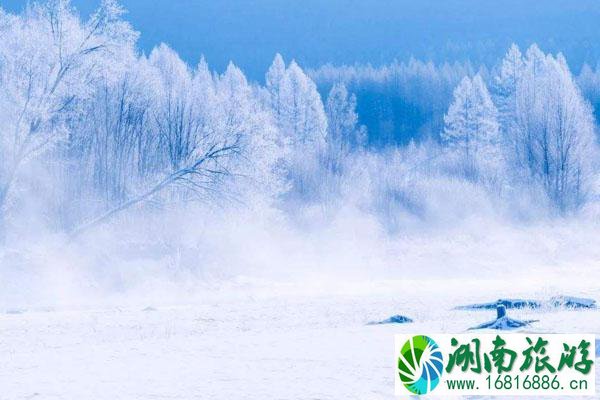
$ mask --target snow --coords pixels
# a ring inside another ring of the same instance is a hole
[[[279,55],[266,75],[266,86],[250,80],[231,62],[222,75],[211,70],[204,59],[193,68],[164,43],[143,56],[136,46],[137,32],[123,19],[115,0],[103,1],[98,12],[83,22],[66,0],[40,2],[17,15],[0,13],[0,399],[392,399],[394,374],[393,333],[459,333],[493,318],[496,310],[464,310],[456,307],[505,299],[538,299],[509,313],[510,318],[537,322],[516,331],[600,333],[600,310],[593,306],[600,297],[600,194],[594,117],[562,55],[546,54],[533,43],[524,57],[513,47],[495,80],[496,69],[474,71],[469,61],[454,66],[413,61],[381,67],[339,67],[358,80],[347,88],[334,82],[326,104],[320,94],[330,88],[316,83],[291,56],[288,67]],[[352,90],[377,103],[375,117],[362,113]],[[446,115],[449,90],[465,76]],[[598,86],[587,71],[585,85],[588,96]],[[373,122],[370,137],[359,124]],[[499,320],[501,328],[513,320]]]
[[[454,306],[466,297],[481,300],[489,297],[489,291],[500,286],[497,281],[466,280],[454,290],[439,291],[446,283],[433,281],[420,286],[412,280],[358,281],[320,283],[322,289],[318,292],[307,282],[300,283],[255,281],[247,278],[228,285],[229,290],[208,289],[188,304],[158,304],[45,311],[26,310],[21,314],[0,314],[0,352],[3,356],[3,366],[0,370],[1,397],[9,399],[264,399],[393,399],[393,334],[405,332],[465,332],[469,327],[492,317],[495,312],[454,310]],[[521,309],[510,311],[510,315],[520,319],[540,319],[535,325],[526,329],[532,332],[583,332],[600,333],[600,309],[570,310],[561,309],[546,311]],[[367,325],[369,321],[381,319],[394,313],[409,314],[416,322],[407,324]],[[523,292],[516,284],[514,289],[507,289],[507,295],[522,296]],[[600,288],[590,288],[589,295],[600,299]]]
[[[491,302],[458,306],[457,309],[468,310],[497,309],[498,302],[508,309],[552,307],[579,308],[596,308],[596,303],[594,299],[573,297],[574,296],[556,296],[545,302],[544,301],[528,299],[499,299],[495,302]]]
[[[574,221],[557,224],[523,227],[500,227],[490,222],[460,227],[460,235],[453,231],[414,233],[399,237],[380,236],[366,224],[356,227],[356,218],[344,218],[327,232],[260,231],[258,224],[238,224],[216,236],[203,248],[191,241],[190,248],[211,249],[216,268],[224,273],[211,280],[211,264],[205,263],[206,275],[180,274],[185,284],[170,281],[160,262],[134,255],[124,263],[117,246],[105,238],[96,237],[103,265],[92,258],[93,247],[85,245],[86,252],[63,246],[54,251],[46,244],[34,251],[13,250],[28,257],[0,257],[3,291],[0,295],[0,380],[0,399],[301,399],[394,399],[394,333],[460,333],[496,317],[496,310],[459,310],[457,306],[506,299],[548,299],[563,295],[600,300],[600,237],[595,226]],[[507,310],[510,318],[540,321],[512,332],[600,333],[600,308],[578,309],[543,307]],[[399,315],[410,317],[414,323],[371,325],[367,323]],[[249,244],[242,239],[252,237],[252,245],[241,249],[230,244]],[[131,242],[122,242],[118,236],[119,245],[131,250]]]

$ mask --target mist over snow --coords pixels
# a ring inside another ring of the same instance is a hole
[[[0,10],[0,328],[0,354],[7,354],[8,373],[0,373],[0,386],[9,398],[199,398],[232,398],[237,387],[247,388],[242,398],[390,398],[388,380],[392,328],[366,327],[368,322],[403,313],[415,320],[414,330],[458,333],[481,322],[478,315],[457,313],[455,305],[513,297],[545,299],[564,294],[600,300],[600,155],[598,144],[600,113],[600,71],[597,45],[579,45],[584,37],[596,43],[599,6],[590,2],[549,1],[542,11],[564,26],[579,26],[561,36],[546,38],[548,21],[536,17],[539,3],[454,1],[442,2],[354,2],[341,13],[341,2],[178,2],[177,18],[165,13],[165,25],[149,29],[149,15],[174,10],[162,2],[102,0],[96,9],[75,0],[45,0],[25,5],[7,0]],[[532,311],[518,311],[524,319],[540,318],[536,332],[600,332],[598,309],[578,312],[562,309],[534,316]],[[251,33],[270,12],[275,16],[255,48]],[[206,9],[192,34],[177,25]],[[356,29],[343,39],[328,31],[356,21]],[[289,360],[299,362],[298,380],[289,378]],[[273,32],[293,16],[299,16],[281,35]],[[418,42],[421,26],[436,41]],[[333,21],[328,29],[312,31],[324,19]],[[308,54],[315,34],[324,42]],[[472,13],[451,20],[466,6]],[[359,346],[354,357],[339,354]],[[125,382],[123,371],[139,371]],[[286,388],[309,391],[290,396]],[[342,363],[345,376],[332,373]],[[368,7],[373,18],[359,18]],[[270,372],[258,377],[256,365]]]
[[[20,14],[2,13],[0,52],[3,127],[0,196],[3,244],[2,249],[2,307],[88,303],[135,291],[159,298],[182,287],[196,294],[206,285],[219,285],[240,276],[282,280],[333,278],[368,279],[398,278],[420,267],[429,274],[506,271],[547,253],[546,240],[559,246],[568,235],[575,250],[565,252],[583,260],[596,255],[592,246],[584,246],[596,230],[598,166],[597,125],[592,104],[598,104],[600,72],[589,65],[574,77],[563,54],[548,54],[535,45],[523,50],[514,44],[494,66],[475,69],[471,63],[435,64],[416,60],[379,67],[326,65],[307,74],[298,63],[277,54],[262,81],[251,81],[231,62],[223,73],[213,72],[205,61],[189,66],[165,43],[145,55],[136,48],[138,35],[124,17],[124,8],[108,0],[86,20],[66,1],[32,3]],[[510,261],[487,260],[485,253],[510,253]],[[541,240],[519,247],[524,231]],[[461,254],[451,260],[441,260],[448,246]],[[422,245],[430,249],[416,259]],[[474,253],[458,251],[467,244]]]

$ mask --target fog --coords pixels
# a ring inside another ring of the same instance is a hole
[[[135,22],[135,4],[128,15],[113,1],[85,20],[65,1],[36,4],[20,14],[1,13],[2,165],[0,177],[3,243],[0,254],[3,289],[0,304],[4,310],[117,303],[181,302],[229,287],[259,287],[266,282],[311,282],[304,287],[328,292],[344,281],[397,279],[423,274],[441,279],[473,273],[497,277],[522,268],[569,268],[578,261],[585,265],[598,254],[588,242],[597,236],[598,185],[597,125],[590,102],[598,92],[598,69],[590,68],[581,76],[573,75],[564,56],[533,45],[527,48],[507,47],[489,68],[474,68],[474,62],[434,64],[416,60],[374,68],[367,65],[326,66],[306,72],[300,63],[277,55],[259,80],[248,79],[243,70],[230,63],[224,71],[203,60],[198,65],[187,63],[169,46],[162,44],[145,54],[128,16]],[[586,8],[582,3],[572,9],[579,12]],[[60,41],[52,32],[60,26]]]

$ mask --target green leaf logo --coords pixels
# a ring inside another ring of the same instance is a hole
[[[409,392],[419,395],[425,394],[431,392],[439,384],[443,370],[443,356],[436,342],[427,336],[414,336],[405,343],[402,348],[398,357],[398,372],[401,381]]]

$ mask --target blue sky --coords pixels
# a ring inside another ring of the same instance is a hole
[[[563,51],[576,70],[584,60],[595,64],[600,58],[600,2],[595,0],[380,0],[122,0],[129,13],[127,17],[142,34],[140,46],[146,52],[161,41],[173,46],[192,65],[204,54],[212,67],[221,71],[230,59],[242,67],[252,78],[259,79],[278,50],[288,59],[296,57],[303,65],[312,67],[328,62],[339,63],[368,62],[379,64],[412,56],[433,61],[473,59],[474,63],[495,61],[512,41],[524,46],[537,41],[545,51]],[[86,14],[97,4],[97,0],[73,0],[73,4]],[[0,0],[2,6],[10,10],[20,9],[26,2],[22,0]]]

